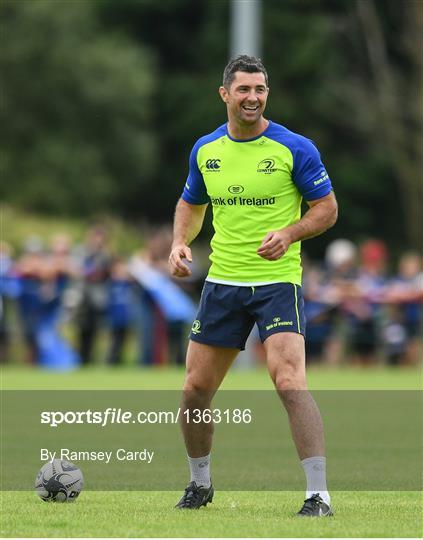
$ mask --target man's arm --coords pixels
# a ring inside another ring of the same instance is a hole
[[[191,269],[182,261],[185,259],[192,263],[192,255],[189,246],[199,233],[203,224],[205,214],[208,204],[197,205],[188,203],[184,200],[180,199],[177,204],[175,212],[172,249],[169,258],[169,267],[171,275],[178,277],[185,277],[191,275]]]
[[[326,196],[313,201],[308,201],[309,209],[298,222],[280,230],[267,233],[257,251],[258,255],[269,260],[276,260],[285,254],[290,245],[295,242],[317,236],[333,226],[337,220],[338,208],[335,196],[333,192]]]

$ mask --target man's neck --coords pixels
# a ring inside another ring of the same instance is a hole
[[[269,121],[262,117],[258,122],[252,125],[240,125],[237,123],[229,120],[227,126],[229,135],[234,139],[238,139],[240,140],[247,139],[251,139],[260,136],[267,128],[269,124]]]

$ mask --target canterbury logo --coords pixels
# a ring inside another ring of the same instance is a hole
[[[206,168],[209,170],[215,170],[220,169],[220,165],[221,161],[220,159],[210,159],[206,161]]]

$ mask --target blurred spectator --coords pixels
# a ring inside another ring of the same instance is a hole
[[[357,292],[355,285],[358,273],[357,248],[355,244],[347,239],[337,239],[329,244],[325,252],[326,278],[326,288],[321,292],[325,302],[331,304],[330,319],[331,328],[328,332],[328,340],[326,345],[325,354],[327,363],[332,364],[339,364],[346,354],[345,347],[345,336],[350,330],[349,326],[346,319],[346,312],[344,303],[345,299],[356,296]]]
[[[349,345],[352,355],[351,362],[360,365],[367,365],[376,363],[379,340],[378,325],[380,321],[380,301],[386,281],[385,273],[387,262],[387,249],[383,242],[376,240],[367,240],[360,248],[360,258],[357,279],[350,290],[344,305],[349,318]]]
[[[108,299],[107,314],[110,330],[110,337],[111,341],[107,358],[107,363],[111,365],[116,365],[122,363],[122,351],[132,323],[134,297],[133,292],[133,283],[129,273],[125,262],[120,258],[116,257],[111,266],[111,274],[109,284],[109,292]]]
[[[165,318],[155,299],[149,287],[141,277],[139,271],[136,271],[138,277],[134,279],[136,284],[134,288],[136,297],[135,312],[136,329],[139,345],[139,363],[143,365],[160,364],[167,362],[169,353],[168,348],[166,322]],[[135,268],[139,269],[143,264],[145,269],[156,268],[161,272],[167,271],[167,258],[172,236],[168,228],[160,227],[156,229],[146,230],[146,246],[133,257],[130,262],[130,268],[132,276]]]
[[[77,277],[77,269],[72,260],[71,253],[71,243],[69,237],[64,234],[56,234],[52,239],[49,252],[45,255],[41,277],[42,283],[42,315],[37,333],[39,352],[38,362],[45,367],[64,370],[71,369],[79,365],[80,360],[77,354],[59,332],[63,314],[63,297],[71,279]]]
[[[196,311],[196,306],[189,296],[169,277],[167,263],[172,239],[171,230],[167,227],[160,228],[149,238],[146,250],[136,255],[130,262],[130,271],[143,291],[141,299],[147,302],[142,309],[141,327],[143,348],[142,363],[151,363],[151,358],[147,355],[153,353],[153,363],[161,363],[169,358],[177,364],[183,364],[185,355],[185,326],[193,322]]]
[[[69,345],[59,334],[63,293],[70,277],[74,276],[69,257],[69,241],[63,235],[53,240],[51,252],[45,252],[43,244],[38,237],[29,237],[25,245],[23,255],[16,265],[17,274],[20,282],[20,288],[18,300],[19,309],[25,340],[28,346],[30,362],[58,369],[69,369],[76,366],[79,362],[78,357]]]
[[[386,307],[385,315],[386,319],[382,327],[382,332],[381,336],[385,355],[387,360],[390,365],[396,365],[403,362],[406,354],[408,337],[406,329],[404,325],[400,308],[398,305],[388,304]]]
[[[331,302],[328,284],[324,279],[323,273],[316,267],[308,267],[304,275],[303,286],[305,306],[306,324],[306,359],[308,363],[319,362],[328,362],[328,347],[329,341],[333,334],[334,324],[334,317],[336,306]]]
[[[63,303],[63,296],[72,279],[76,279],[79,274],[77,265],[71,254],[71,241],[67,234],[60,233],[53,236],[50,245],[50,251],[44,256],[44,278],[49,278],[56,281],[56,293],[54,303],[56,309],[61,310]]]
[[[357,275],[357,248],[351,241],[344,239],[337,239],[328,245],[325,255],[325,272],[305,259],[303,262],[304,266],[304,274],[303,281],[306,321],[306,354],[307,362],[324,362],[328,364],[339,364],[343,356],[342,324],[342,306],[344,295],[348,295]]]
[[[329,244],[326,250],[325,256],[325,260],[331,280],[339,284],[345,283],[356,278],[357,276],[357,248],[352,241],[345,239],[337,239]]]
[[[145,259],[151,266],[164,273],[168,274],[168,259],[171,247],[173,236],[171,227],[165,225],[149,231],[146,241],[146,248],[144,254]]]
[[[0,242],[0,363],[6,363],[9,359],[8,354],[9,350],[11,330],[9,318],[11,305],[11,301],[19,296],[19,282],[15,272],[12,254],[12,248],[7,242]]]
[[[77,322],[79,329],[79,350],[83,365],[92,362],[93,348],[98,331],[104,323],[108,300],[108,290],[111,262],[111,257],[107,248],[108,235],[105,227],[96,224],[88,232],[80,266],[81,281],[80,304],[78,309]]]
[[[38,344],[36,334],[41,319],[43,298],[46,298],[47,291],[43,290],[42,285],[42,278],[44,267],[44,246],[40,238],[35,236],[30,236],[25,242],[23,255],[17,262],[16,268],[20,284],[20,294],[18,300],[18,309],[23,331],[24,338],[28,351],[28,362],[36,364],[39,356]]]
[[[140,294],[140,298],[144,305],[142,306],[143,314],[142,322],[144,326],[143,332],[144,338],[144,342],[142,348],[142,363],[147,364],[162,364],[167,362],[172,358],[169,349],[169,326],[163,311],[158,304],[154,295],[148,286],[143,288],[140,281],[138,282],[141,289]],[[167,274],[167,261],[172,240],[172,232],[170,226],[162,226],[152,229],[147,232],[146,247],[142,254],[142,257],[150,267],[156,269],[163,274]],[[147,332],[150,328],[150,333],[147,338]]]
[[[159,333],[157,329],[158,321],[162,317],[151,294],[135,279],[134,292],[135,303],[134,306],[134,327],[138,343],[138,349],[137,362],[141,365],[161,364],[164,360],[162,354],[162,347],[159,349],[157,345],[158,341],[157,337]],[[130,261],[132,267],[133,260]]]
[[[419,360],[421,353],[421,346],[423,311],[423,277],[422,258],[418,253],[410,252],[401,256],[399,263],[398,274],[389,284],[385,299],[388,304],[388,319],[384,331],[384,340],[387,351],[388,360],[393,364],[401,363],[415,365]]]

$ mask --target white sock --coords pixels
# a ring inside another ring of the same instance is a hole
[[[210,453],[207,456],[192,458],[188,456],[188,460],[190,469],[191,479],[190,481],[196,481],[197,486],[210,487],[211,483],[210,476]]]
[[[318,494],[326,504],[330,505],[330,496],[327,490],[326,477],[326,458],[322,456],[317,456],[304,459],[301,463],[305,473],[307,482],[306,495],[306,499],[310,498],[314,494]]]

